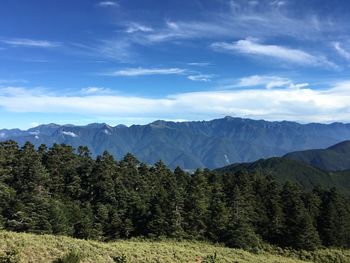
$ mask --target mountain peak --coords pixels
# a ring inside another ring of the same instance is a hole
[[[87,125],[84,127],[91,128],[100,128],[107,129],[111,129],[113,128],[109,125],[105,123],[92,123]]]
[[[157,120],[151,123],[150,124],[150,125],[155,126],[159,126],[164,127],[168,125],[170,122],[171,124],[171,122],[163,120]]]
[[[59,125],[54,123],[51,123],[47,124],[42,124],[37,126],[30,129],[29,130],[37,129],[46,128],[57,128],[61,126],[62,125]]]

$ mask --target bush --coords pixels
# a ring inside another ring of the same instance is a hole
[[[78,252],[74,251],[71,251],[68,253],[62,258],[54,261],[54,263],[80,263],[82,258],[80,254]]]
[[[124,254],[120,254],[122,255],[118,255],[111,258],[115,261],[113,262],[120,263],[127,263],[127,260],[125,255]]]
[[[19,251],[17,249],[13,249],[11,250],[5,251],[3,255],[0,255],[0,263],[18,263],[20,262],[20,258]]]
[[[214,254],[206,256],[203,260],[202,263],[219,263],[217,259],[217,256],[216,251]]]

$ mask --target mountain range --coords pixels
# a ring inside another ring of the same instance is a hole
[[[171,167],[179,166],[185,169],[192,169],[204,167],[217,168],[233,163],[250,162],[263,158],[282,156],[290,152],[329,147],[337,143],[350,139],[350,124],[337,123],[327,124],[312,123],[308,124],[302,124],[287,121],[275,122],[228,117],[206,121],[173,122],[159,120],[146,125],[133,125],[129,127],[122,125],[112,127],[106,124],[90,124],[85,126],[63,125],[51,124],[38,126],[27,130],[11,129],[0,129],[0,140],[15,140],[21,145],[28,141],[37,146],[44,144],[50,146],[56,143],[62,143],[77,147],[81,145],[88,146],[94,157],[106,150],[113,154],[117,159],[122,157],[129,152],[145,163],[152,164],[161,159]],[[298,153],[292,153],[289,158],[298,160],[302,159]],[[316,163],[315,158],[309,157],[313,160],[312,165]]]

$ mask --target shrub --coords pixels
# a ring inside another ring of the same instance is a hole
[[[20,258],[19,251],[16,249],[13,249],[5,251],[3,255],[0,255],[0,263],[18,263],[20,262]]]
[[[127,263],[127,260],[125,255],[124,254],[120,254],[122,255],[118,255],[111,258],[115,261],[113,262],[120,263]]]
[[[218,259],[217,261],[217,256],[216,251],[215,253],[211,255],[207,255],[203,260],[202,263],[219,263]]]
[[[80,263],[82,258],[80,254],[78,252],[74,251],[70,251],[60,259],[55,260],[54,263]]]

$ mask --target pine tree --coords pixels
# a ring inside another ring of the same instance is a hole
[[[284,206],[284,211],[286,220],[285,225],[284,233],[285,237],[283,244],[295,248],[300,249],[302,248],[311,250],[316,248],[320,246],[320,239],[318,233],[306,208],[305,207],[301,197],[301,189],[296,185],[290,183],[286,183],[283,188],[282,195],[282,199]]]
[[[53,234],[62,235],[71,235],[73,231],[72,227],[69,223],[68,217],[66,213],[66,209],[63,203],[57,200],[51,200],[49,206],[49,216],[48,218],[52,228],[52,232]]]
[[[270,176],[266,176],[266,188],[262,194],[262,199],[263,205],[262,209],[266,212],[266,217],[262,219],[264,224],[260,225],[260,230],[265,240],[273,244],[280,244],[283,239],[283,230],[285,221],[283,211],[283,207],[280,195],[281,190],[275,179]]]
[[[86,239],[96,239],[100,237],[99,232],[94,229],[94,217],[93,210],[90,203],[79,204],[78,202],[73,202],[69,204],[69,208],[68,209],[70,217],[70,221],[73,226],[73,236],[77,238]]]
[[[230,202],[231,206],[230,207],[229,222],[226,230],[226,234],[224,237],[224,241],[227,246],[238,248],[249,248],[258,246],[259,242],[259,238],[256,234],[251,224],[251,220],[250,215],[251,208],[248,200],[244,198],[238,186],[234,187],[232,199]]]
[[[193,174],[191,181],[187,190],[187,196],[185,202],[185,213],[186,223],[185,228],[188,235],[197,238],[204,238],[205,234],[207,230],[206,221],[209,214],[209,207],[210,195],[209,188],[205,172],[198,170]]]
[[[99,202],[103,203],[116,204],[117,202],[115,193],[114,189],[115,187],[114,182],[114,178],[117,172],[116,169],[116,163],[112,155],[106,152],[104,152],[102,156],[98,156],[92,173],[92,184],[93,186],[91,190],[92,191],[91,195],[92,195],[95,203]]]
[[[331,191],[323,192],[321,199],[322,199],[320,217],[319,215],[318,222],[319,230],[323,244],[326,246],[349,247],[350,243],[350,213],[349,206],[346,200],[340,195],[336,189],[331,189]]]
[[[216,242],[220,242],[226,234],[226,228],[228,224],[229,218],[229,212],[227,206],[225,202],[225,195],[223,191],[221,177],[220,175],[214,175],[211,181],[212,188],[211,197],[209,208],[210,213],[208,217],[207,224],[208,225],[207,234],[208,238]]]

